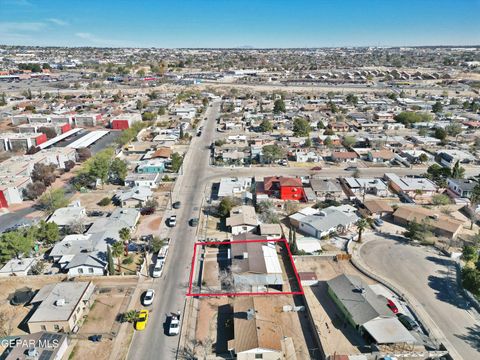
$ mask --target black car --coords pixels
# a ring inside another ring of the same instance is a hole
[[[181,202],[179,201],[177,201],[173,203],[172,206],[174,209],[179,209],[181,206]]]
[[[419,328],[419,326],[413,319],[408,316],[404,314],[397,314],[399,321],[404,325],[407,330],[415,330]]]
[[[192,218],[192,220],[191,218],[189,222],[190,226],[194,227],[197,226],[198,226],[199,220],[198,218]]]
[[[198,131],[196,135],[198,137],[200,137],[202,135],[202,131]]]

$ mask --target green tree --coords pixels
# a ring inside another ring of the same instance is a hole
[[[475,262],[477,261],[479,256],[478,253],[478,248],[475,246],[469,245],[467,245],[463,247],[462,254],[462,258],[467,262]]]
[[[480,271],[474,268],[468,267],[464,267],[462,270],[462,284],[464,288],[465,288],[474,294],[478,296],[480,295]]]
[[[155,119],[157,115],[155,113],[151,112],[145,112],[143,113],[142,114],[142,120],[145,121],[151,121]]]
[[[2,261],[7,261],[14,257],[18,258],[22,255],[26,255],[28,256],[32,249],[34,244],[34,236],[26,230],[17,230],[4,233],[0,235],[0,258]]]
[[[462,125],[458,123],[453,123],[451,124],[446,126],[445,131],[446,129],[447,134],[453,137],[455,137],[461,133],[462,131]]]
[[[151,241],[150,246],[150,250],[154,253],[158,253],[164,244],[164,241],[157,236],[155,236]]]
[[[107,261],[108,271],[109,275],[113,275],[115,274],[115,270],[113,257],[111,248],[109,245],[107,248]]]
[[[437,194],[432,197],[432,203],[435,205],[447,205],[451,203],[449,196],[442,194]]]
[[[115,180],[120,181],[123,183],[128,173],[127,165],[126,161],[116,158],[111,162],[109,170],[109,176],[110,178]]]
[[[275,99],[273,111],[275,114],[284,113],[286,112],[286,108],[283,99],[277,99],[276,101]]]
[[[259,127],[260,131],[263,132],[271,132],[273,130],[273,126],[272,123],[268,119],[264,119],[261,123]]]
[[[406,227],[407,230],[404,232],[404,236],[408,238],[413,241],[413,240],[420,241],[424,241],[426,237],[430,234],[429,227],[427,222],[423,221],[420,223],[417,222],[416,218],[412,220],[414,221],[409,222],[407,226]]]
[[[218,214],[223,218],[224,218],[228,217],[232,208],[238,205],[238,200],[232,197],[224,197],[221,201],[218,207]]]
[[[293,131],[295,136],[305,137],[309,135],[310,131],[310,124],[306,119],[302,118],[296,118],[293,123]]]
[[[122,314],[122,321],[126,322],[133,323],[137,320],[139,312],[135,310],[131,310]]]
[[[356,144],[356,138],[353,136],[345,136],[342,143],[344,146],[348,148]]]
[[[272,145],[265,145],[262,150],[263,154],[263,158],[266,163],[271,163],[283,158],[285,155],[284,149],[279,146],[280,145],[274,144]]]
[[[436,128],[434,133],[434,137],[442,141],[446,139],[447,135],[447,133],[445,129],[441,128]]]
[[[465,169],[459,165],[459,160],[457,160],[454,165],[452,169],[452,177],[455,179],[461,179],[463,178],[465,173]]]
[[[419,157],[420,162],[424,163],[424,162],[428,161],[429,158],[428,157],[425,153],[422,153]]]
[[[362,241],[362,237],[364,230],[368,227],[369,223],[368,222],[365,218],[362,218],[358,220],[356,224],[358,232],[358,240],[357,240],[360,244]]]
[[[120,266],[121,260],[124,254],[124,246],[122,243],[122,242],[117,241],[111,246],[111,250],[113,257],[115,257],[117,260],[117,272],[120,272]]]
[[[312,146],[312,141],[310,137],[308,137],[305,141],[304,145],[307,149],[308,148]]]
[[[407,112],[402,112],[399,114],[395,116],[395,120],[405,125],[410,125],[414,123],[421,122],[427,122],[432,120],[432,116],[430,114],[422,112],[415,112],[405,111]]]
[[[432,112],[437,113],[439,113],[443,111],[443,106],[441,102],[440,101],[436,101],[434,105],[432,107]]]
[[[139,98],[136,103],[136,109],[140,111],[144,110],[143,109],[143,103]]]
[[[124,243],[131,239],[131,232],[129,228],[128,227],[124,227],[119,230],[119,234],[120,238]]]
[[[56,210],[60,208],[68,206],[68,201],[66,197],[63,189],[53,189],[46,192],[39,198],[38,203],[44,210],[46,213],[51,214]]]
[[[0,106],[4,106],[7,105],[6,94],[3,92],[0,96]]]
[[[347,104],[348,103],[354,105],[356,105],[358,102],[358,97],[353,94],[348,94],[346,97]]]
[[[165,106],[160,106],[158,111],[158,115],[161,116],[165,115],[166,114],[166,110]]]
[[[37,239],[42,242],[49,244],[52,244],[59,240],[60,234],[59,228],[57,224],[53,222],[46,222],[43,220],[38,224],[37,231]]]
[[[324,141],[325,142],[323,142],[326,147],[331,147],[333,144],[333,142],[330,136],[327,136]]]
[[[180,169],[183,163],[183,157],[179,154],[175,152],[171,156],[171,168],[173,172],[178,172]]]

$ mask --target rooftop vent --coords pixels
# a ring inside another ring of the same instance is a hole
[[[66,303],[65,299],[61,298],[63,299],[60,299],[56,300],[55,305],[59,307],[61,307],[65,305]]]

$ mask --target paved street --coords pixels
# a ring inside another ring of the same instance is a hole
[[[182,201],[181,209],[169,212],[177,214],[177,227],[168,230],[163,223],[160,232],[162,237],[167,236],[172,239],[171,246],[162,277],[154,280],[148,279],[142,284],[143,288],[152,287],[156,290],[157,296],[153,305],[148,325],[145,331],[135,333],[132,345],[129,354],[129,359],[165,359],[174,358],[178,344],[179,336],[169,337],[164,334],[163,325],[165,318],[165,314],[179,310],[183,312],[191,260],[193,253],[193,244],[195,240],[196,228],[188,226],[188,220],[194,217],[198,217],[205,191],[208,168],[208,161],[209,151],[207,147],[211,142],[219,109],[219,103],[214,103],[212,107],[209,107],[202,137],[193,137],[191,145],[183,166],[183,173],[180,177],[173,193],[173,201]],[[170,216],[167,211],[166,217]]]
[[[385,238],[375,237],[375,239],[367,242],[360,248],[360,256],[363,263],[366,267],[402,290],[413,296],[428,314],[458,353],[464,360],[477,359],[480,351],[480,316],[461,295],[456,283],[454,262],[430,247],[415,247]]]

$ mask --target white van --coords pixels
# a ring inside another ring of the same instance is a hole
[[[152,277],[157,278],[161,276],[163,271],[164,261],[164,259],[157,259],[152,273]]]

